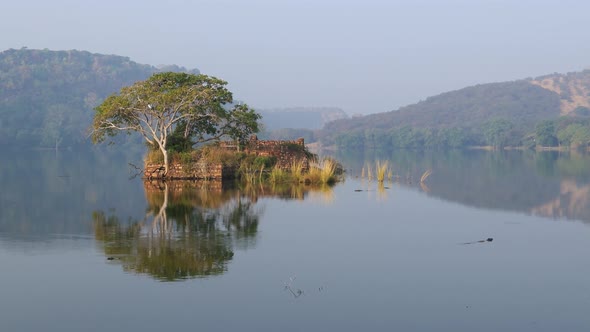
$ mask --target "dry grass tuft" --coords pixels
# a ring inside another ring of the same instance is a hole
[[[389,162],[387,161],[383,161],[377,160],[375,164],[376,166],[376,173],[377,181],[381,183],[383,183],[385,179],[386,174],[388,173],[389,167]]]
[[[336,180],[336,171],[338,166],[337,162],[330,158],[323,158],[320,162],[311,164],[309,172],[305,176],[304,182],[314,184],[333,184]]]

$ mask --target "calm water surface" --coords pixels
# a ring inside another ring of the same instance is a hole
[[[214,331],[395,331],[589,331],[590,276],[590,157],[549,153],[454,152],[341,155],[349,174],[344,182],[332,188],[249,187],[196,183],[187,185],[154,183],[146,185],[138,179],[129,180],[128,158],[104,154],[46,153],[2,155],[0,167],[0,331],[166,331],[174,329]],[[363,165],[376,159],[392,161],[395,178],[381,186],[361,177]],[[429,168],[433,174],[420,186],[420,175]],[[476,242],[493,237],[493,242]]]

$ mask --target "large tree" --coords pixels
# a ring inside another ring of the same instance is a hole
[[[140,81],[130,86],[122,88],[120,92],[109,97],[95,109],[91,136],[94,143],[103,141],[107,137],[123,132],[138,132],[150,145],[160,150],[164,157],[165,174],[168,174],[168,164],[169,140],[172,134],[181,132],[181,136],[191,144],[220,139],[225,137],[240,140],[258,131],[260,115],[244,104],[234,104],[232,94],[226,87],[227,82],[214,77],[181,73],[166,72],[155,74],[145,81]]]

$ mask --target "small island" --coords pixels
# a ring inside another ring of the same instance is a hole
[[[107,98],[96,110],[91,129],[91,136],[94,143],[103,142],[109,137],[124,133],[139,133],[145,140],[148,150],[143,171],[144,178],[148,180],[183,180],[239,178],[248,182],[267,181],[274,183],[294,182],[307,184],[334,183],[336,173],[341,169],[336,161],[328,158],[320,160],[306,149],[303,138],[293,141],[260,141],[255,134],[259,131],[261,116],[247,105],[234,102],[232,93],[226,88],[227,82],[214,77],[183,73],[167,72],[154,74],[145,81],[140,81]]]
[[[181,153],[172,153],[168,172],[164,174],[165,168],[161,155],[158,151],[151,150],[146,157],[143,177],[147,180],[217,180],[240,179],[252,182],[256,180],[274,183],[281,182],[297,182],[309,184],[332,183],[336,181],[336,175],[341,173],[341,167],[334,161],[328,158],[320,161],[317,156],[306,149],[303,138],[289,141],[283,140],[259,140],[256,135],[252,135],[248,140],[242,143],[233,141],[222,141]]]

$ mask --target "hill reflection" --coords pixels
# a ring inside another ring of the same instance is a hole
[[[220,275],[226,271],[235,251],[255,246],[260,218],[264,211],[264,206],[257,201],[263,197],[278,197],[284,199],[304,199],[310,191],[329,192],[329,188],[315,188],[307,186],[270,187],[260,186],[239,188],[235,187],[223,188],[222,182],[198,182],[178,181],[176,182],[145,182],[144,186],[147,205],[145,216],[141,220],[123,219],[111,213],[99,210],[92,213],[93,227],[95,238],[108,260],[115,264],[121,264],[125,271],[148,275],[160,281],[171,281]]]
[[[352,176],[360,176],[362,167],[376,160],[389,160],[393,165],[393,171],[397,176],[395,181],[404,186],[416,188],[431,196],[469,206],[480,208],[513,211],[550,218],[576,219],[590,224],[590,156],[586,154],[549,152],[519,151],[453,151],[407,151],[383,152],[367,151],[339,156]],[[420,177],[427,169],[433,172],[424,183],[420,183]]]
[[[590,222],[590,185],[580,185],[571,180],[562,180],[560,187],[560,191],[557,197],[543,204],[536,206],[531,209],[531,212],[535,215],[558,219],[563,218],[584,220],[582,221]]]

